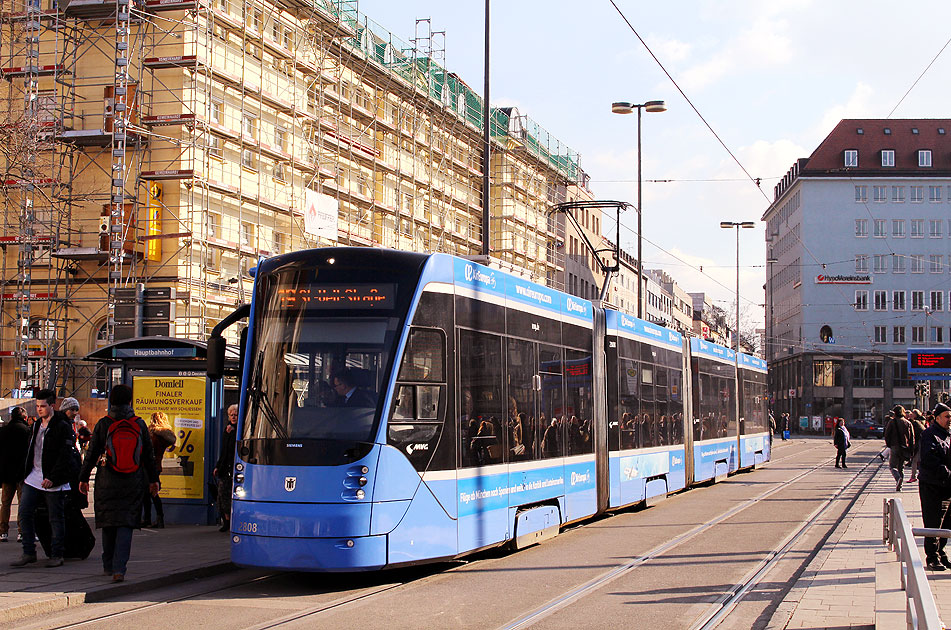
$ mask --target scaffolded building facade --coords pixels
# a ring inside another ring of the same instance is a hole
[[[5,81],[0,117],[5,174],[1,182],[3,199],[0,388],[5,395],[48,385],[85,396],[106,379],[81,358],[108,342],[146,334],[200,339],[237,304],[250,299],[250,270],[259,258],[313,246],[357,245],[474,255],[482,249],[482,100],[444,65],[444,36],[420,19],[411,42],[403,42],[359,12],[356,0],[57,0],[11,0],[1,14],[0,75]],[[491,255],[540,282],[559,285],[564,231],[547,211],[581,175],[577,155],[530,119],[511,108],[491,112]]]

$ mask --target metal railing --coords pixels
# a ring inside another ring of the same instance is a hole
[[[908,630],[944,630],[945,626],[940,620],[935,600],[927,579],[922,561],[915,540],[916,535],[922,536],[926,534],[930,536],[951,537],[951,530],[913,529],[909,522],[900,499],[896,498],[885,498],[883,510],[883,542],[895,553],[900,565],[901,588],[906,592],[906,617]]]

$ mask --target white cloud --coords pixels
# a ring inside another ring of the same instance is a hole
[[[858,82],[845,104],[836,104],[826,109],[814,132],[816,136],[821,139],[830,133],[835,126],[844,118],[883,118],[887,112],[882,111],[882,104],[873,100],[875,92],[871,86],[863,82]]]

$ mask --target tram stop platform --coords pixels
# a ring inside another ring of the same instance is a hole
[[[869,484],[848,511],[843,519],[802,573],[768,623],[767,630],[843,629],[854,628],[884,630],[903,630],[908,628],[905,611],[905,593],[900,586],[901,563],[896,559],[896,554],[883,544],[883,507],[885,499],[896,497],[900,498],[912,527],[922,527],[920,505],[916,483],[908,483],[909,469],[905,469],[905,481],[901,492],[896,492],[894,479],[886,463],[880,463],[874,455],[873,464],[877,469]],[[940,618],[946,623],[951,620],[951,571],[937,573],[926,571],[928,581],[936,601]],[[924,559],[923,540],[917,538],[919,555]],[[850,463],[850,469],[866,463],[854,458]]]
[[[38,562],[21,569],[8,566],[22,555],[22,545],[16,541],[16,501],[14,501],[9,542],[0,543],[0,628],[10,627],[18,620],[83,604],[145,591],[176,582],[218,574],[235,568],[230,561],[229,534],[220,532],[217,526],[169,525],[164,529],[141,529],[134,532],[131,554],[124,583],[113,583],[111,576],[103,575],[101,561],[101,534],[96,530],[97,544],[86,560],[67,559],[62,567],[44,568],[45,555],[37,542]],[[93,509],[91,505],[84,512],[89,523],[93,524]]]

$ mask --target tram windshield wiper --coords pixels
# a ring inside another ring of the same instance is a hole
[[[287,434],[285,428],[280,421],[270,404],[265,393],[261,388],[261,365],[263,362],[263,353],[259,353],[256,369],[257,377],[253,386],[248,388],[248,396],[252,403],[252,415],[256,418],[262,415],[276,435],[280,439],[287,439]]]

